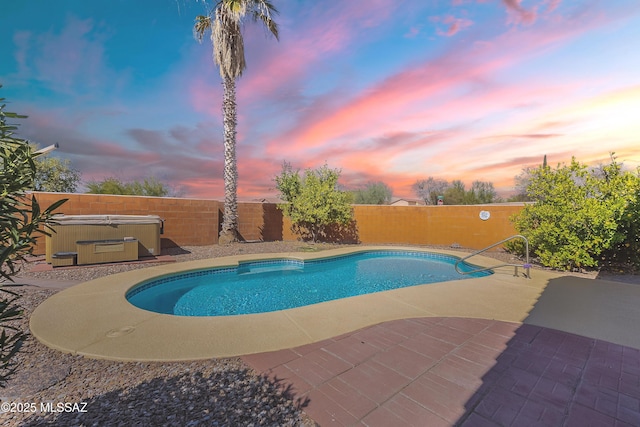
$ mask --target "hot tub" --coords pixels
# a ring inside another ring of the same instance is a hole
[[[54,215],[47,224],[54,232],[48,231],[52,234],[46,237],[46,261],[55,265],[69,265],[67,264],[59,264],[55,254],[78,252],[78,242],[122,240],[126,238],[136,239],[138,244],[137,253],[140,257],[159,255],[161,250],[160,239],[163,228],[163,221],[158,215]]]

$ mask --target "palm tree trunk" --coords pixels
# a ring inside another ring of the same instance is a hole
[[[224,209],[222,228],[220,233],[219,244],[227,244],[239,240],[238,226],[237,199],[237,182],[238,178],[236,154],[236,136],[237,116],[235,79],[226,76],[223,80],[223,114],[224,136],[224,186],[225,190]]]

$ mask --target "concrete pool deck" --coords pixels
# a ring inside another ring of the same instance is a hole
[[[360,251],[391,248],[387,246],[368,246],[355,248],[344,248],[314,253],[252,254],[156,266],[100,278],[71,287],[50,297],[35,310],[30,319],[32,335],[48,346],[61,351],[96,358],[125,361],[167,361],[190,360],[247,355],[303,346],[392,320],[427,317],[452,317],[475,318],[529,324],[556,329],[640,349],[640,334],[636,331],[640,320],[640,286],[601,280],[586,279],[540,270],[532,270],[532,278],[514,277],[512,267],[499,268],[492,276],[417,286],[338,300],[276,312],[236,316],[212,317],[181,317],[150,312],[132,306],[125,298],[126,292],[134,285],[150,278],[190,270],[237,265],[239,261],[285,258],[308,259],[336,256]],[[439,251],[393,246],[393,250],[437,252],[460,256],[464,255],[454,251]],[[488,266],[497,264],[495,259],[478,256],[471,260],[475,265]]]

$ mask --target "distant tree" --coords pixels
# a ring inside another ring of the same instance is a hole
[[[123,182],[114,176],[100,181],[92,181],[87,183],[87,193],[96,194],[108,194],[131,195],[144,196],[165,197],[171,193],[170,188],[155,178],[156,177],[145,178],[142,182],[135,180],[131,182]]]
[[[531,197],[528,194],[527,190],[531,182],[533,172],[536,168],[529,167],[522,169],[521,173],[514,177],[514,181],[515,193],[507,199],[510,202],[528,202],[532,201]]]
[[[74,193],[81,179],[81,175],[78,170],[71,168],[70,163],[68,159],[62,160],[55,157],[39,156],[35,159],[36,175],[34,185],[34,191]]]
[[[516,194],[510,197],[507,201],[514,202],[529,202],[534,200],[528,195],[528,189],[531,183],[534,171],[540,167],[540,166],[536,167],[527,167],[522,170],[520,174],[514,177],[514,179]],[[547,157],[548,156],[544,155],[542,164],[542,168],[547,168]]]
[[[414,183],[413,188],[414,192],[429,205],[434,205],[438,204],[438,196],[443,196],[443,201],[445,205],[460,205],[483,204],[495,203],[500,200],[494,187],[492,182],[474,181],[470,189],[466,191],[465,184],[460,180],[456,180],[449,182],[431,177],[425,180],[419,180]]]
[[[171,191],[170,188],[158,180],[154,176],[149,178],[145,178],[143,182],[135,181],[131,183],[132,193],[136,195],[152,196],[157,197],[164,197],[170,194]]]
[[[474,181],[471,188],[468,193],[467,198],[468,204],[487,204],[494,203],[497,199],[497,193],[494,188],[493,183],[489,182],[478,181]]]
[[[369,182],[363,188],[353,191],[354,199],[354,204],[375,204],[379,205],[388,204],[391,202],[392,194],[392,190],[383,182]]]
[[[337,169],[330,169],[326,164],[322,167],[317,169],[307,169],[302,177],[298,170],[293,170],[290,164],[284,162],[281,174],[275,177],[276,187],[280,193],[280,198],[286,202],[278,205],[285,215],[291,219],[295,231],[303,236],[307,236],[314,242],[322,239],[327,236],[327,230],[333,226],[347,226],[352,222],[353,218],[352,200],[350,192],[338,190],[338,181],[341,171]]]
[[[465,184],[460,180],[454,180],[449,187],[445,190],[444,197],[444,205],[461,205],[468,204],[469,197],[465,188]]]
[[[128,195],[130,194],[126,188],[125,189],[125,184],[121,182],[118,178],[110,177],[111,178],[106,178],[101,181],[91,181],[86,184],[87,189],[86,193],[95,194],[121,194]]]
[[[27,191],[33,189],[36,176],[35,154],[26,140],[13,136],[17,126],[7,123],[7,118],[17,119],[27,117],[5,111],[6,105],[0,104],[0,194],[0,265],[0,279],[12,282],[26,256],[32,253],[37,233],[45,233],[42,227],[46,221],[50,219],[54,211],[67,200],[61,199],[42,212],[35,196],[28,197]],[[19,295],[6,289],[4,283],[0,283],[0,387],[5,387],[6,383],[15,372],[16,367],[12,359],[18,352],[25,338],[23,332],[11,324],[21,317],[22,311],[17,303]],[[0,98],[0,103],[4,102],[4,98]]]
[[[438,200],[438,196],[443,196],[445,192],[451,185],[446,180],[430,177],[425,180],[418,180],[412,186],[414,193],[428,205],[437,205]]]

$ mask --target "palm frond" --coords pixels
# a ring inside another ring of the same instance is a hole
[[[260,20],[276,39],[279,40],[278,25],[272,17],[279,13],[275,6],[269,0],[251,0],[251,14],[254,21]]]
[[[216,9],[216,16],[211,38],[214,48],[214,62],[220,66],[221,77],[235,79],[241,76],[246,66],[244,51],[244,43],[241,30],[241,23],[234,14],[227,9],[223,8]]]
[[[210,15],[197,15],[193,29],[194,37],[201,42],[206,32],[210,30],[213,49],[213,60],[219,67],[221,77],[235,79],[241,76],[246,66],[244,51],[244,44],[242,32],[242,24],[244,17],[248,14],[255,21],[261,21],[272,35],[279,39],[278,25],[272,17],[279,12],[269,0],[219,0]]]
[[[277,40],[279,40],[278,26],[276,22],[268,16],[261,14],[254,13],[252,18],[256,21],[258,20],[262,21],[265,26],[269,31],[276,39]]]
[[[195,20],[195,24],[193,30],[193,37],[201,43],[205,33],[212,28],[212,24],[211,17],[203,15],[198,15]]]

